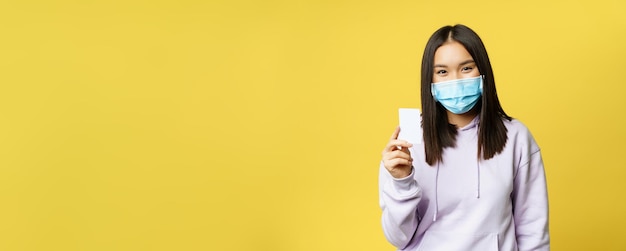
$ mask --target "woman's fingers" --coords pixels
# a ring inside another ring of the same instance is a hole
[[[386,147],[385,146],[384,152],[389,152],[397,150],[401,150],[397,147],[404,148],[409,148],[413,146],[412,144],[404,140],[400,140],[394,139],[396,140],[391,139],[393,140],[390,140]]]
[[[383,161],[385,168],[391,172],[398,169],[405,170],[409,170],[412,165],[413,160],[408,149],[409,148],[402,148],[402,150],[398,150],[397,148],[393,147],[394,150],[383,152]]]
[[[412,166],[412,162],[410,160],[402,158],[396,158],[388,161],[389,166],[386,168],[389,170],[391,170],[395,168],[404,167],[408,167]]]
[[[410,154],[407,149],[407,151],[401,151],[395,150],[397,151],[387,152],[383,158],[389,160],[393,159],[398,158],[406,159],[412,161],[412,159]]]
[[[408,148],[412,147],[412,144],[404,140],[399,140],[397,139],[400,132],[400,127],[396,127],[395,131],[392,134],[390,140],[384,149],[383,152],[388,152],[396,150],[400,150],[403,148]]]
[[[386,169],[390,172],[393,177],[398,178],[405,177],[410,174],[413,160],[410,153],[409,148],[413,146],[412,144],[404,140],[397,140],[400,130],[397,126],[388,143],[385,147],[382,153],[383,157],[383,163]]]
[[[400,130],[400,129],[399,125],[395,130],[390,139],[391,140],[396,140],[398,138]]]

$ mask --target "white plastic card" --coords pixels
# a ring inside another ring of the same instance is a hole
[[[421,115],[420,110],[415,108],[399,108],[399,120],[400,132],[398,138],[399,139],[405,140],[413,144],[421,144],[422,140]]]

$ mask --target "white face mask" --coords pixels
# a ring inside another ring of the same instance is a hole
[[[484,76],[481,75],[477,77],[453,80],[436,83],[431,83],[431,92],[435,100],[442,104],[446,109],[455,114],[462,114],[467,112],[474,107],[482,94],[483,80]]]

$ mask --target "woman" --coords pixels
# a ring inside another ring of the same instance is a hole
[[[421,76],[421,90],[423,142],[409,142],[397,139],[400,129],[396,129],[383,151],[379,179],[380,202],[382,210],[382,224],[386,239],[400,250],[549,250],[548,207],[546,183],[543,164],[539,148],[529,131],[522,123],[509,117],[502,108],[497,97],[493,73],[485,47],[476,33],[465,25],[444,26],[434,33],[427,43],[422,60]]]

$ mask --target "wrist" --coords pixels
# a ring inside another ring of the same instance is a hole
[[[389,172],[394,179],[399,180],[405,179],[411,175],[413,171],[413,166],[412,166],[408,168],[399,169],[395,169]]]

